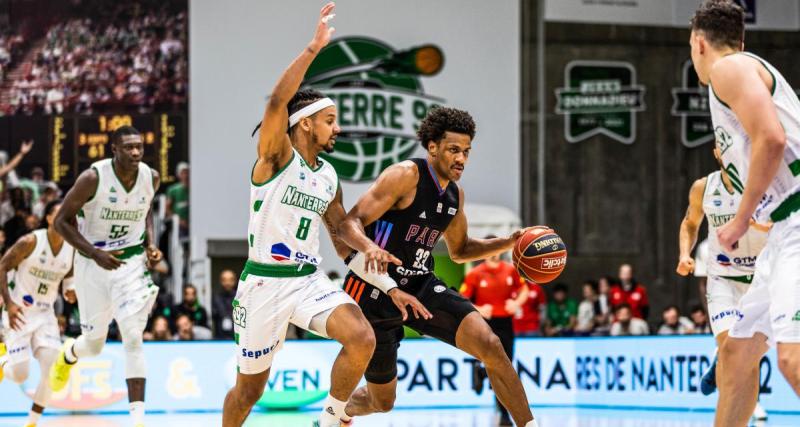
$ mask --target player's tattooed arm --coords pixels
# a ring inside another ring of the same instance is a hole
[[[162,259],[163,255],[157,245],[153,220],[152,206],[151,205],[146,218],[146,236],[145,247],[148,267],[153,268]],[[156,170],[151,169],[153,180],[153,184],[154,192],[157,192],[160,186],[160,175]]]
[[[333,200],[329,205],[323,217],[324,222],[336,251],[338,256],[344,260],[351,252],[353,250],[345,243],[341,240],[337,233],[338,227],[344,219],[346,214],[343,204],[343,195],[341,185],[339,185],[335,196]]]
[[[0,260],[0,291],[5,305],[5,309],[8,313],[10,327],[15,330],[24,323],[24,318],[22,315],[20,307],[15,304],[11,298],[7,280],[7,272],[14,269],[26,258],[32,253],[36,245],[36,237],[32,232],[18,239]]]
[[[401,202],[406,195],[413,194],[419,178],[418,169],[414,163],[409,161],[405,161],[391,166],[382,172],[370,188],[359,199],[356,204],[348,213],[338,228],[339,237],[349,246],[365,255],[365,269],[369,272],[384,273],[389,262],[400,265],[401,261],[378,246],[366,235],[365,228]]]
[[[519,232],[515,233],[508,237],[503,238],[481,239],[472,238],[467,235],[467,219],[464,213],[464,190],[459,186],[459,208],[453,219],[448,226],[444,233],[444,238],[447,245],[450,258],[457,263],[463,263],[487,258],[494,255],[498,255],[511,249],[518,236]]]
[[[85,256],[90,257],[100,266],[105,269],[115,269],[123,263],[111,254],[95,248],[78,230],[76,217],[86,203],[93,198],[98,188],[99,178],[95,169],[91,168],[80,174],[74,185],[67,193],[55,219],[55,229],[68,243]]]
[[[689,202],[685,216],[681,224],[679,234],[679,262],[675,272],[682,276],[686,276],[694,271],[694,259],[690,256],[697,240],[699,227],[701,226],[704,216],[703,205],[703,197],[707,181],[707,176],[695,181],[690,189]]]
[[[260,184],[270,179],[287,163],[291,160],[292,151],[291,142],[287,134],[288,118],[287,105],[299,88],[308,68],[321,49],[327,45],[333,32],[333,28],[328,26],[329,16],[333,14],[334,4],[329,2],[321,9],[318,19],[315,33],[311,41],[292,62],[280,77],[273,89],[266,106],[259,131],[258,142],[258,159],[252,173],[252,180]]]

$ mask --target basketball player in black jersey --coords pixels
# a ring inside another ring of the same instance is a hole
[[[498,399],[509,411],[518,426],[536,426],[521,383],[499,339],[469,301],[447,286],[433,274],[433,259],[431,252],[439,239],[444,236],[451,259],[459,263],[486,258],[511,250],[522,229],[506,238],[476,239],[467,236],[467,220],[463,211],[464,191],[455,183],[461,178],[475,132],[475,124],[468,112],[450,108],[432,108],[420,125],[418,136],[428,154],[426,159],[413,159],[395,164],[383,171],[371,188],[362,196],[338,228],[341,239],[360,254],[351,254],[350,271],[345,279],[345,288],[357,301],[374,329],[377,346],[365,374],[367,385],[355,390],[345,411],[352,416],[389,411],[395,402],[397,381],[397,350],[403,335],[403,325],[462,349],[485,364],[490,381]],[[429,311],[405,316],[406,293],[415,296]],[[375,287],[374,272],[386,271],[400,288]],[[372,276],[372,283],[366,282],[366,276]]]

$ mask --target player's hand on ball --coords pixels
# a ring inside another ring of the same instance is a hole
[[[398,258],[377,246],[373,246],[373,247],[364,252],[365,260],[365,270],[370,273],[385,274],[387,270],[388,263],[392,263],[399,266],[403,263]]]
[[[151,269],[155,267],[162,259],[163,255],[159,248],[151,244],[146,250],[147,260],[147,267]]]
[[[25,318],[21,308],[16,304],[10,301],[9,300],[6,308],[8,315],[8,319],[10,328],[14,330],[20,330],[25,324]]]
[[[407,306],[410,306],[415,318],[417,319],[421,318],[428,320],[432,318],[432,315],[418,299],[398,288],[393,288],[388,291],[388,294],[396,306],[401,311],[403,321],[407,320],[408,316]]]
[[[77,300],[76,295],[76,293],[74,289],[70,289],[68,290],[64,290],[62,294],[65,300],[71,304],[75,304]]]
[[[738,220],[738,214],[735,218],[724,225],[717,230],[717,236],[719,242],[725,251],[731,252],[738,247],[738,241],[746,232],[749,226],[749,219],[744,221]]]
[[[119,267],[125,263],[114,255],[119,255],[122,251],[107,252],[97,249],[92,253],[92,259],[102,268],[108,270],[113,270]]]
[[[537,226],[532,226],[520,229],[516,231],[509,236],[510,243],[514,243],[525,233],[530,230],[540,229],[547,230],[551,230],[550,226],[540,225],[535,225]]]
[[[694,271],[694,259],[689,256],[681,256],[678,265],[676,269],[677,273],[682,276],[686,276]]]
[[[320,12],[320,19],[319,19],[314,37],[309,45],[310,49],[317,53],[328,44],[335,29],[329,25],[329,21],[335,16],[334,11],[335,4],[332,1],[323,6]]]

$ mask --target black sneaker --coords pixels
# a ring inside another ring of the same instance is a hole
[[[487,376],[485,368],[479,363],[473,364],[472,381],[472,387],[476,394],[481,394],[484,388],[484,381]]]

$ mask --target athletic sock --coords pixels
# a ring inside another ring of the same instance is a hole
[[[345,414],[346,401],[340,401],[329,394],[326,399],[323,405],[323,410],[321,411],[319,419],[320,423],[320,427],[324,427],[339,426],[340,421],[349,422],[351,418]]]
[[[143,420],[145,411],[145,405],[143,401],[133,401],[135,402],[130,402],[129,406],[130,414],[132,418],[134,427],[143,424]]]
[[[28,415],[28,420],[27,425],[36,425],[38,422],[42,414],[31,410]]]
[[[77,341],[72,341],[72,345],[65,349],[64,354],[64,358],[66,363],[71,364],[73,364],[77,362],[77,358],[74,353],[74,349],[75,343]]]
[[[534,419],[530,421],[524,426],[527,427],[539,427],[536,420]]]

